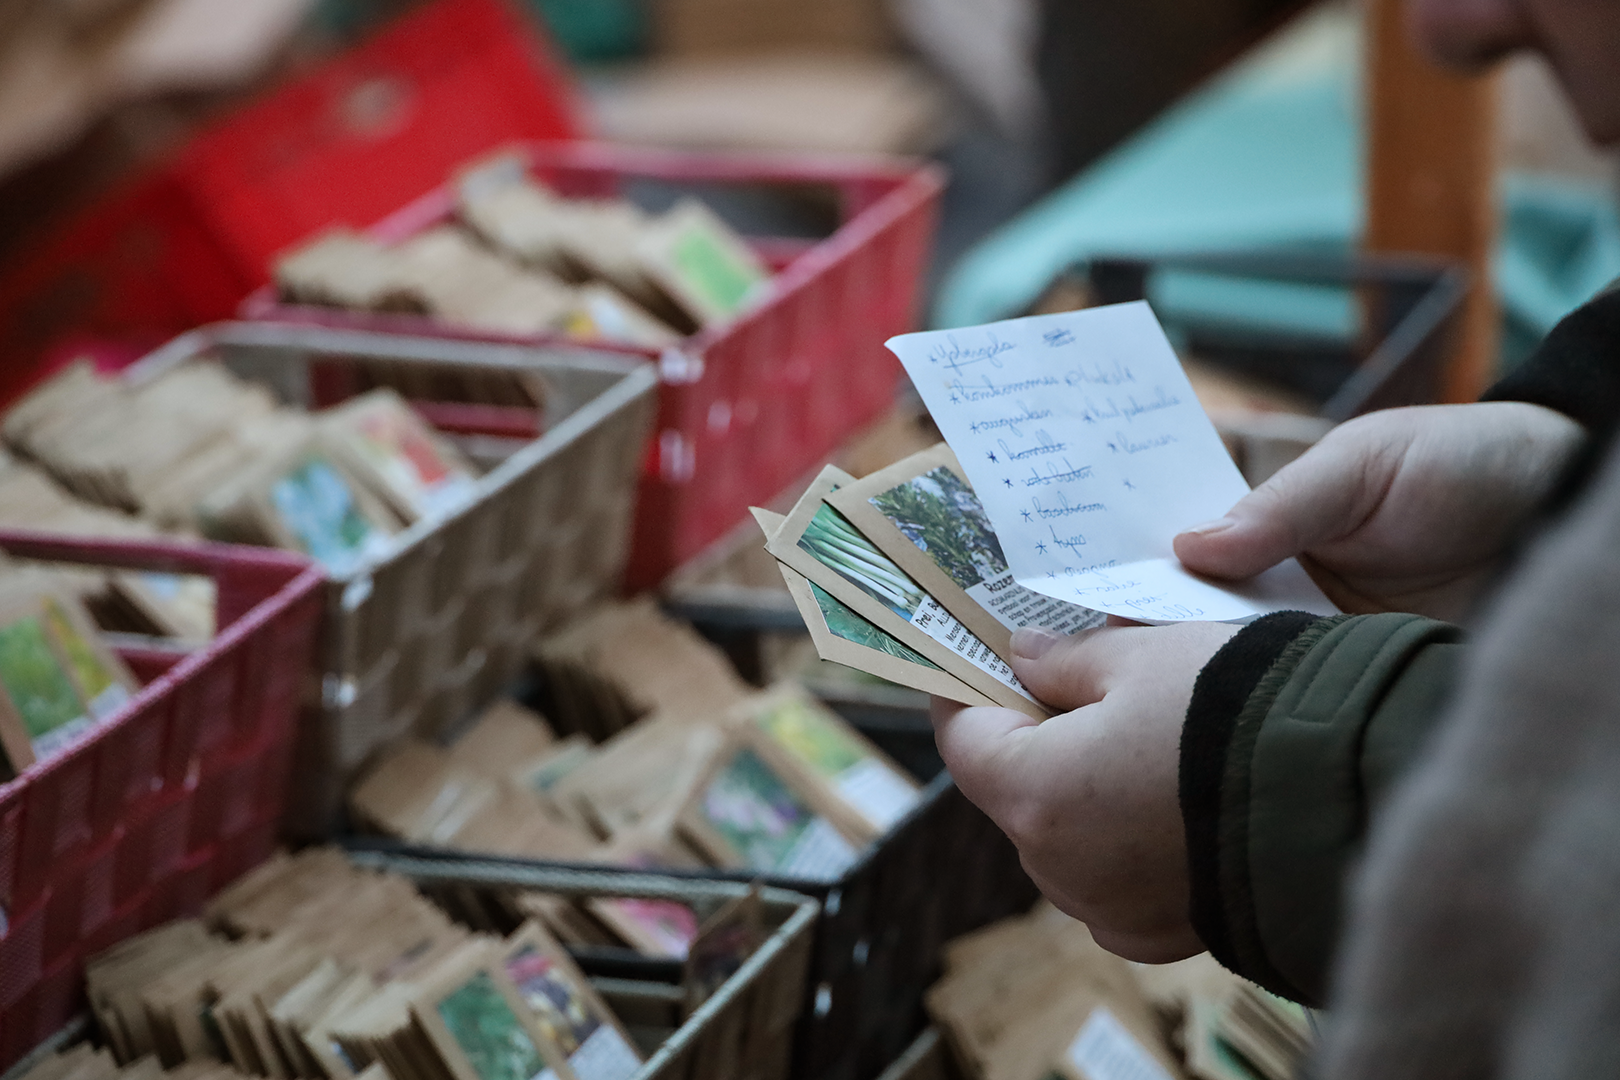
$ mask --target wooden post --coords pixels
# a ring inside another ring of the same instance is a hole
[[[1443,71],[1417,52],[1408,35],[1403,10],[1406,0],[1364,0],[1366,15],[1367,218],[1364,245],[1370,252],[1415,252],[1457,258],[1468,265],[1473,281],[1457,346],[1441,384],[1444,401],[1473,401],[1494,378],[1498,345],[1498,314],[1490,277],[1490,256],[1497,223],[1494,190],[1497,152],[1495,76],[1465,77]]]

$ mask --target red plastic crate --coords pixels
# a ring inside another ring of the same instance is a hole
[[[111,196],[20,259],[0,279],[0,353],[9,359],[0,373],[0,403],[13,399],[42,373],[36,365],[59,341],[74,336],[105,336],[149,348],[192,326],[229,316],[245,293],[265,280],[271,255],[333,222],[365,226],[437,183],[459,162],[514,139],[572,138],[579,130],[575,100],[564,70],[550,55],[537,27],[504,0],[439,0],[403,17],[361,46],[270,92],[268,96],[208,128],[161,167]]]
[[[901,369],[882,342],[915,326],[944,176],[938,167],[910,160],[793,155],[689,154],[580,143],[548,143],[527,148],[530,165],[539,178],[565,195],[604,197],[635,177],[678,183],[832,187],[840,196],[842,223],[832,236],[816,243],[760,239],[757,246],[778,269],[771,299],[732,323],[699,333],[660,355],[662,376],[658,428],[641,486],[627,586],[649,588],[744,519],[749,505],[765,504],[892,405]],[[352,313],[279,304],[267,286],[250,295],[240,310],[242,317],[456,337],[484,337],[418,317]],[[373,226],[373,236],[396,243],[451,216],[455,195],[443,186]]]
[[[301,557],[278,551],[213,544],[94,541],[0,529],[0,550],[17,557],[210,575],[218,586],[218,633],[213,641],[164,670],[85,740],[0,787],[0,973],[0,1032],[53,1030],[67,1020],[74,998],[50,980],[78,980],[82,958],[158,921],[196,909],[222,883],[220,863],[245,871],[269,854],[285,803],[296,717],[314,657],[323,573]],[[15,1060],[14,1043],[0,1039],[0,1070]]]

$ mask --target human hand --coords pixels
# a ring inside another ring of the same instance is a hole
[[[1190,570],[1221,579],[1242,580],[1297,555],[1329,597],[1346,612],[1406,611],[1456,622],[1467,614],[1528,518],[1547,496],[1584,436],[1581,426],[1558,412],[1524,403],[1495,402],[1463,405],[1414,407],[1375,412],[1346,422],[1235,505],[1222,520],[1181,533],[1174,541],[1174,552]]]
[[[967,708],[935,698],[935,741],[958,787],[1012,839],[1031,878],[1059,909],[1087,924],[1099,945],[1127,959],[1161,964],[1205,950],[1191,926],[1187,859],[1178,788],[1180,734],[1197,674],[1239,627],[1212,623],[1185,623],[1163,627],[1105,627],[1064,638],[1036,629],[1014,633],[1012,667],[1027,688],[1048,705],[1071,710],[1041,722],[1007,708]]]

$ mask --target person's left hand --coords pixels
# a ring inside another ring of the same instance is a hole
[[[1073,710],[1040,722],[1008,708],[970,708],[935,698],[934,723],[939,750],[959,788],[1012,838],[1032,879],[1060,910],[1087,924],[1099,945],[1127,959],[1159,964],[1204,951],[1191,925],[1186,848],[1178,795],[1179,746],[1182,725],[1199,671],[1239,627],[1212,623],[1185,623],[1163,627],[1103,627],[1066,638],[1024,629],[1013,635],[1013,668],[1028,689],[1051,707]]]

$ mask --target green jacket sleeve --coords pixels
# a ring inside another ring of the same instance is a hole
[[[1458,628],[1419,616],[1396,614],[1318,618],[1300,613],[1284,613],[1259,620],[1236,635],[1201,673],[1182,733],[1180,791],[1191,873],[1193,925],[1218,960],[1275,993],[1312,1006],[1322,1003],[1340,922],[1344,880],[1374,814],[1439,717],[1462,649]]]

